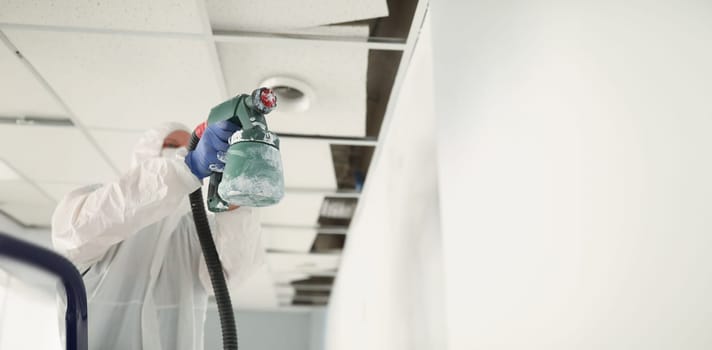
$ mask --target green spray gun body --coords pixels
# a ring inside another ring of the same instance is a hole
[[[269,130],[264,116],[276,107],[276,98],[271,89],[261,88],[250,94],[239,95],[212,108],[207,123],[211,124],[226,120],[242,126],[230,139],[230,145],[225,155],[225,166],[223,172],[212,172],[208,192],[208,209],[213,212],[227,211],[231,206],[261,207],[277,204],[284,196],[284,184],[279,137]]]

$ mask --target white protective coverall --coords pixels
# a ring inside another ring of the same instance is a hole
[[[175,157],[165,158],[160,156],[164,138],[172,131],[187,129],[180,124],[165,124],[146,133],[135,147],[131,169],[114,182],[80,188],[66,195],[55,210],[52,220],[52,238],[55,249],[72,261],[84,275],[88,299],[89,348],[105,350],[186,350],[203,349],[203,331],[208,296],[212,289],[190,210],[188,195],[201,186],[201,182],[194,176],[184,162],[185,149],[180,149]],[[261,243],[259,220],[256,209],[242,207],[235,210],[209,216],[217,249],[231,290],[264,262],[264,249]],[[60,305],[62,316],[66,307]]]

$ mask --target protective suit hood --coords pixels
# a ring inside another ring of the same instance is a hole
[[[147,159],[159,157],[160,155],[164,140],[171,132],[182,130],[190,133],[190,129],[181,123],[171,122],[166,122],[146,131],[141,137],[134,147],[132,154],[131,163],[132,168],[136,166],[141,162]]]

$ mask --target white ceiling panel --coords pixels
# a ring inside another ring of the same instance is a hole
[[[21,179],[20,178],[19,174],[17,174],[15,170],[10,167],[6,162],[1,159],[0,160],[0,181],[15,180]]]
[[[78,184],[54,183],[43,183],[42,182],[38,183],[39,188],[40,187],[54,199],[59,202],[64,196],[70,192],[83,186],[84,185]]]
[[[202,40],[137,36],[127,36],[87,33],[53,32],[18,30],[5,30],[7,34],[20,50],[48,81],[83,123],[89,127],[141,130],[164,121],[177,121],[191,126],[206,118],[211,108],[221,101],[220,86],[224,83],[218,80],[210,54],[209,45]]]
[[[116,176],[114,171],[79,130],[71,127],[25,126],[4,124],[0,126],[0,157],[25,176],[38,182],[83,183],[103,182]]]
[[[277,285],[286,285],[298,280],[307,279],[311,276],[306,273],[290,271],[274,271],[273,276],[274,280]]]
[[[265,226],[274,225],[287,225],[310,226],[316,226],[324,196],[320,194],[291,193],[287,192],[282,200],[279,204],[269,207],[261,208],[261,221]]]
[[[48,203],[52,201],[44,194],[27,182],[23,180],[18,179],[16,180],[8,180],[0,181],[0,203],[4,204],[7,203]]]
[[[54,203],[37,204],[21,203],[8,203],[0,205],[0,209],[10,215],[15,219],[26,225],[41,226],[49,226],[51,222],[51,217],[55,207]]]
[[[4,96],[0,102],[0,116],[14,117],[27,116],[52,117],[64,117],[65,114],[62,108],[51,96],[35,78],[29,70],[22,64],[17,56],[9,49],[4,45],[0,44],[0,96]]]
[[[317,230],[310,228],[294,228],[272,227],[264,227],[262,230],[265,248],[268,250],[279,251],[303,253],[308,253],[311,249],[317,234]]]
[[[143,132],[115,131],[105,130],[96,130],[90,129],[89,132],[95,139],[99,141],[99,145],[118,169],[123,172],[128,170],[130,166],[130,162],[133,148],[143,134]]]
[[[265,43],[218,43],[218,50],[228,88],[230,94],[248,93],[261,85],[270,78],[287,78],[301,83],[289,85],[301,89],[309,100],[309,107],[305,110],[280,110],[279,99],[277,109],[268,116],[269,127],[277,132],[361,137],[365,136],[366,122],[366,78],[368,59],[368,50],[363,48],[340,47],[336,49],[326,44],[297,42],[276,44],[265,40]]]
[[[201,31],[201,23],[196,1],[192,0],[153,0],[149,1],[137,0],[106,1],[72,0],[48,0],[38,1],[16,0],[0,0],[0,22],[40,25],[132,30],[172,32],[192,32],[196,33]]]
[[[338,269],[341,256],[336,254],[308,254],[286,253],[268,253],[268,263],[272,271],[292,271],[310,273],[316,273]]]
[[[324,189],[328,190],[337,188],[336,178],[330,146],[326,141],[316,140],[281,138],[280,149],[282,157],[285,182],[286,188],[301,188]]]
[[[291,301],[292,297],[296,294],[296,289],[290,285],[278,285],[276,288],[276,292],[278,296],[280,303],[283,303]]]
[[[278,306],[277,294],[275,288],[275,284],[267,265],[264,265],[248,277],[236,290],[233,297],[237,308],[272,308]]]
[[[387,2],[383,0],[362,0],[358,1],[346,0],[307,0],[301,1],[279,0],[254,1],[246,0],[227,1],[221,0],[207,0],[208,10],[213,29],[220,30],[237,30],[262,31],[279,29],[311,27],[329,24],[349,22],[387,16],[388,12]]]

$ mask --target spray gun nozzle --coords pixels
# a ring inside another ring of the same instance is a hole
[[[252,94],[252,103],[255,109],[259,112],[263,114],[267,114],[271,112],[276,107],[277,103],[277,98],[273,90],[269,88],[264,87],[254,90]]]

